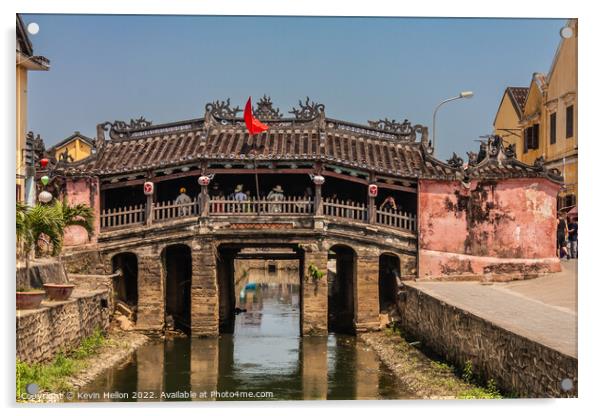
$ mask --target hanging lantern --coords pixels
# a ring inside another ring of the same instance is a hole
[[[40,178],[41,183],[45,186],[49,183],[49,177],[45,175]]]
[[[203,175],[198,178],[198,183],[202,186],[208,186],[212,178],[206,175]]]
[[[378,186],[375,184],[370,184],[368,187],[369,196],[372,197],[376,197],[378,194]]]
[[[48,203],[53,199],[53,195],[50,192],[46,191],[42,191],[38,196],[38,200],[43,203]]]
[[[48,166],[49,160],[48,158],[43,158],[41,159],[40,160],[40,164],[42,168],[46,168],[47,164]]]
[[[312,178],[313,183],[316,185],[320,185],[324,184],[325,180],[324,176],[320,175],[314,175]]]
[[[152,182],[145,182],[143,186],[143,188],[144,194],[148,196],[153,194],[154,192],[154,183]]]

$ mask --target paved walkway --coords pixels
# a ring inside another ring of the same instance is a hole
[[[405,282],[408,284],[436,298],[490,321],[494,324],[570,356],[577,357],[577,269],[576,260],[563,263],[563,272],[529,280],[505,283],[483,284],[476,282]]]

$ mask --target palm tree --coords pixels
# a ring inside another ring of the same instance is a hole
[[[93,224],[94,214],[92,209],[86,205],[82,204],[70,206],[59,201],[57,201],[52,204],[38,204],[31,207],[27,207],[21,204],[17,204],[17,239],[24,244],[24,253],[27,257],[33,248],[37,256],[41,254],[39,243],[42,238],[47,239],[47,241],[52,248],[52,256],[56,256],[60,253],[62,246],[65,228],[69,226],[76,225],[82,226],[90,236],[93,232]]]

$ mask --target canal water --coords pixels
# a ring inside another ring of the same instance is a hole
[[[183,338],[155,341],[139,348],[130,361],[107,371],[80,391],[79,401],[158,401],[181,400],[308,400],[394,399],[413,398],[374,353],[354,337],[334,334],[321,337],[300,337],[299,285],[290,283],[254,283],[245,278],[244,285],[237,285],[240,289],[237,305],[246,311],[236,316],[234,334],[223,334],[213,339],[197,339]]]

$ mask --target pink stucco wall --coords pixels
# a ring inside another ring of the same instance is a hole
[[[71,226],[66,228],[64,238],[64,246],[73,246],[87,244],[95,240],[100,228],[99,210],[100,204],[97,179],[82,179],[68,179],[65,188],[66,203],[70,205],[80,204],[92,205],[95,217],[94,218],[95,228],[94,235],[89,239],[85,230],[79,226]]]
[[[473,181],[468,188],[459,182],[420,180],[419,205],[419,277],[437,277],[491,273],[531,273],[559,270],[559,261],[555,258],[556,198],[559,186],[545,179],[509,179],[493,181]]]

